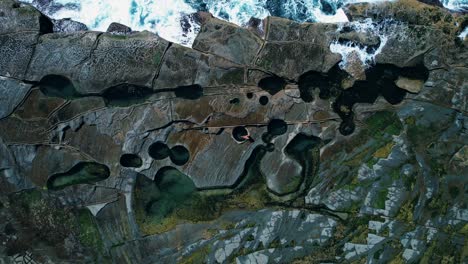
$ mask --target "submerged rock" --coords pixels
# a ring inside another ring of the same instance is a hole
[[[396,80],[395,84],[400,88],[412,93],[419,93],[422,89],[424,86],[424,82],[421,80],[405,78],[406,77],[400,77]]]

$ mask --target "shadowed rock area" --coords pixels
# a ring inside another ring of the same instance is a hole
[[[201,28],[192,48],[169,42],[150,32],[136,32],[116,22],[107,32],[91,31],[71,20],[53,21],[32,7],[12,0],[0,0],[0,220],[0,263],[464,263],[468,262],[467,145],[468,42],[458,37],[468,19],[467,15],[411,0],[372,4],[368,3],[349,5],[344,9],[351,22],[339,24],[300,23],[277,17],[253,19],[251,27],[240,27],[204,13],[199,21]]]

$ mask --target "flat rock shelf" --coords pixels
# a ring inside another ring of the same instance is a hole
[[[29,5],[12,0],[0,0],[0,220],[0,263],[337,263],[468,263],[468,223],[467,184],[468,147],[467,124],[468,59],[467,40],[458,37],[467,25],[468,15],[412,0],[345,5],[343,9],[350,21],[345,23],[300,23],[274,16],[252,20],[244,28],[202,12],[186,15],[200,30],[191,48],[168,41],[149,31],[138,32],[116,22],[107,32],[88,31],[85,25],[69,20],[53,20]]]

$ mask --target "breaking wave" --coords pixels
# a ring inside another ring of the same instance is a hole
[[[121,0],[117,1],[109,0],[23,0],[23,2],[31,3],[44,13],[55,19],[68,18],[84,23],[92,30],[105,31],[111,22],[117,22],[129,26],[134,30],[146,30],[155,32],[167,40],[190,47],[199,29],[197,25],[191,21],[190,14],[199,11],[207,11],[220,18],[239,25],[246,25],[252,16],[262,19],[270,15],[280,16],[302,22],[343,22],[348,21],[340,6],[351,1],[331,0],[329,2],[316,0],[288,0],[284,1],[276,0]],[[182,23],[186,24],[182,28]]]
[[[355,31],[367,35],[367,38],[375,38],[377,44],[372,47],[369,45],[365,46],[358,45],[352,41],[342,42],[337,40],[331,43],[330,48],[331,52],[340,54],[342,56],[342,60],[339,65],[343,69],[347,64],[347,58],[353,53],[357,54],[358,58],[365,67],[371,66],[375,61],[376,56],[380,53],[387,42],[390,34],[394,31],[394,26],[398,24],[396,21],[390,20],[385,20],[378,23],[374,22],[370,19],[365,19],[367,20],[351,22],[345,26]],[[337,31],[344,31],[344,25],[342,24],[338,27]]]
[[[464,12],[468,12],[468,0],[440,0],[440,1],[444,7],[448,9],[453,11]]]
[[[208,11],[215,16],[239,25],[245,25],[253,17],[262,19],[269,15],[279,16],[301,22],[344,22],[349,21],[341,8],[345,4],[361,2],[379,2],[384,0],[258,0],[117,0],[23,0],[23,2],[31,3],[46,14],[55,19],[68,18],[84,23],[92,30],[105,31],[111,22],[117,22],[129,26],[134,30],[146,30],[154,32],[167,40],[190,47],[200,28],[189,15],[197,11]],[[454,10],[468,10],[468,0],[441,0],[445,7]]]

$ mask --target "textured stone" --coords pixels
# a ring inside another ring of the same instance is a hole
[[[267,41],[258,56],[256,63],[257,65],[280,76],[295,79],[300,75],[308,71],[326,72],[340,61],[340,56],[331,52],[329,46],[336,36],[336,32],[337,26],[332,24],[320,24],[312,23],[300,24],[281,18],[269,17],[267,21],[269,30],[266,39]],[[307,63],[311,61],[319,62],[313,64]]]
[[[0,75],[2,76],[14,78],[19,79],[25,79],[25,73],[28,68],[28,64],[33,56],[34,46],[37,44],[38,34],[33,32],[27,32],[25,33],[14,33],[0,34],[0,55],[1,53],[0,62]]]
[[[115,23],[115,22],[110,24],[107,30],[107,32],[117,34],[126,34],[131,32],[132,30],[131,28],[125,25],[119,23]]]
[[[45,75],[61,75],[77,81],[79,80],[79,71],[77,71],[86,60],[90,59],[93,47],[97,41],[99,33],[95,32],[75,32],[73,33],[67,33],[49,34],[41,36],[35,50],[34,56],[32,58],[28,70],[27,77],[29,80],[40,81]]]
[[[401,67],[406,67],[415,66],[421,62],[422,55],[436,46],[441,45],[440,43],[444,41],[440,36],[442,32],[436,29],[423,26],[392,26],[388,28],[391,33],[386,43],[379,54],[378,53],[375,59],[377,63],[389,63]]]
[[[280,18],[252,19],[248,29],[219,20],[206,13],[185,16],[204,26],[192,49],[168,42],[148,32],[117,34],[84,31],[43,34],[36,11],[21,5],[14,7],[6,0],[0,3],[7,28],[0,38],[0,206],[0,252],[15,252],[39,262],[128,263],[201,263],[232,262],[311,263],[318,261],[387,263],[394,261],[463,263],[467,214],[464,198],[466,180],[466,87],[466,46],[454,40],[459,16],[424,5],[400,9],[404,5],[399,1],[354,10],[357,19],[375,15],[374,28],[366,30],[370,23],[339,24],[299,23]],[[331,53],[330,44],[343,42],[370,51],[382,44],[381,53],[365,67],[354,52],[346,58]],[[409,23],[380,22],[386,18],[400,19]],[[60,6],[40,2],[51,12]],[[14,262],[13,257],[1,255],[0,262]],[[349,68],[340,69],[340,60],[346,60]]]
[[[424,86],[424,82],[420,80],[406,78],[404,77],[399,77],[395,84],[402,89],[409,91],[407,92],[415,93],[419,93]]]
[[[257,65],[280,76],[296,79],[302,74],[309,71],[327,72],[331,68],[340,61],[340,55],[332,53],[327,46],[323,46],[319,45],[301,42],[267,42],[261,52],[257,61]],[[316,61],[320,63],[308,64],[309,61]]]
[[[231,85],[235,84],[239,85],[244,83],[244,70],[241,66],[230,61],[222,57],[203,53],[192,49],[175,44],[173,44],[166,53],[158,76],[154,83],[154,89],[157,90],[167,88],[174,88],[178,86],[185,86],[197,84],[203,87],[208,86],[212,86]],[[178,84],[174,84],[174,80],[178,80]]]
[[[259,50],[263,43],[263,40],[249,30],[216,18],[212,18],[203,22],[200,32],[197,36],[192,46],[195,49],[204,52],[219,55],[236,63],[248,65],[252,63]]]
[[[4,118],[10,115],[14,110],[20,104],[31,89],[31,85],[22,83],[14,79],[4,78],[6,77],[0,77],[0,119]]]
[[[53,30],[55,32],[61,32],[68,33],[80,31],[84,31],[88,30],[87,26],[85,24],[69,19],[58,19],[56,20],[52,20],[54,25]]]
[[[123,36],[90,32],[77,32],[79,33],[46,35],[41,38],[30,66],[27,78],[38,80],[47,75],[53,74],[66,76],[71,79],[77,92],[84,94],[99,93],[110,87],[125,83],[150,87],[158,69],[159,64],[163,57],[168,42],[148,32],[137,33]]]
[[[348,54],[347,58],[343,58],[347,62],[345,67],[344,70],[348,73],[356,80],[364,80],[366,79],[365,70],[365,66],[359,57],[358,53],[354,51]]]
[[[0,17],[0,23],[3,27],[0,27],[0,35],[3,35],[7,33],[29,32],[44,33],[51,33],[53,30],[53,24],[48,18],[33,7],[29,5],[25,5],[15,0],[2,0],[0,3],[0,13],[2,14]]]

